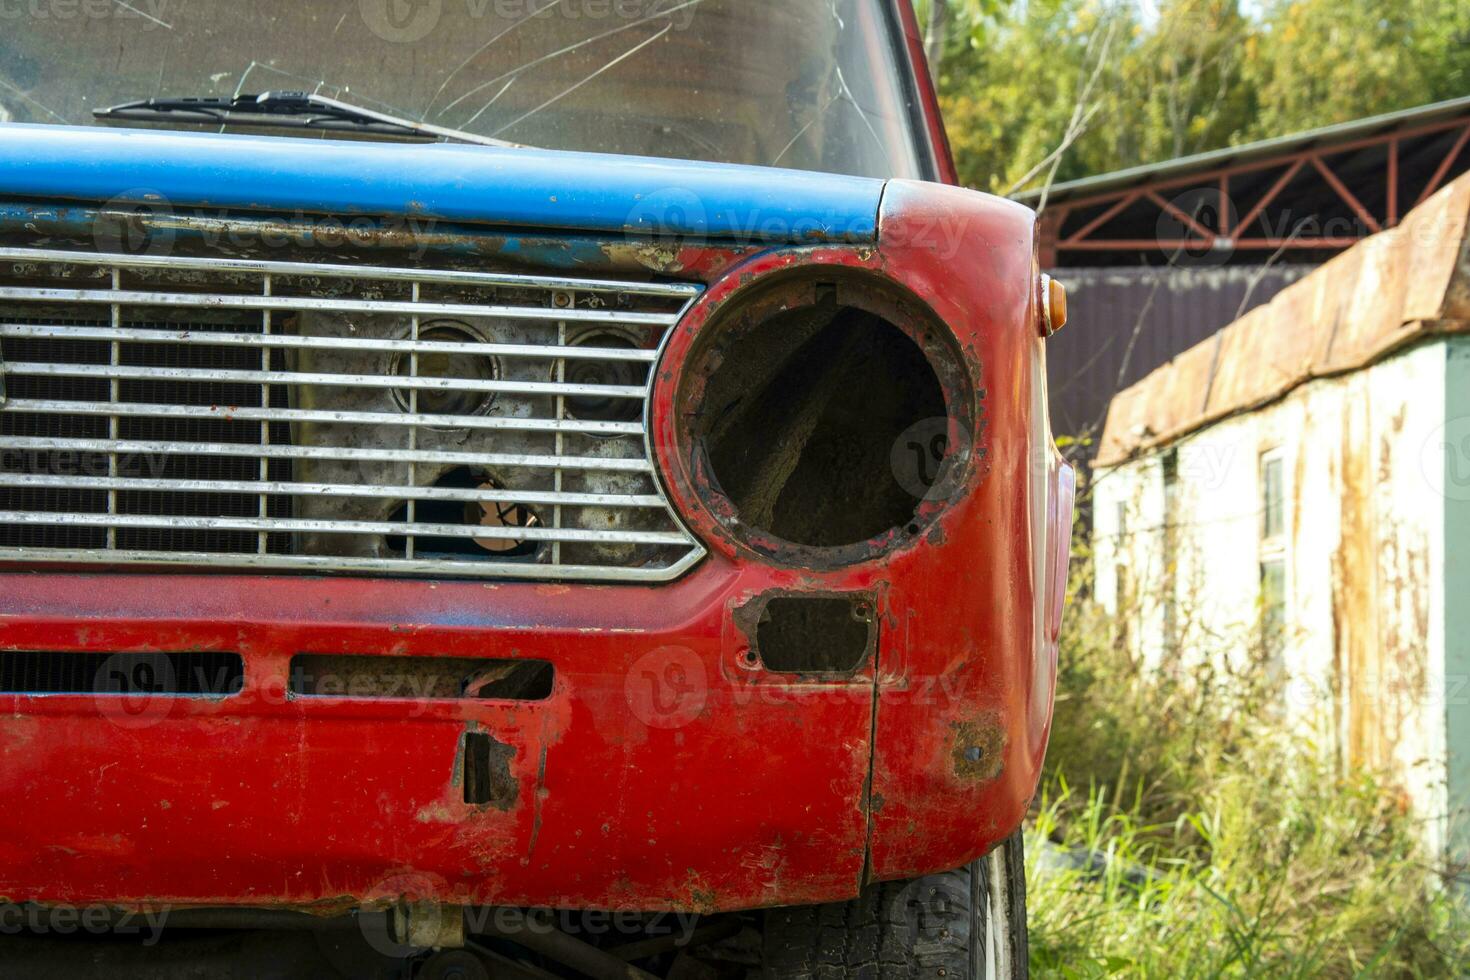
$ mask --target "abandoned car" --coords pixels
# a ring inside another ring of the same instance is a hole
[[[1074,480],[1049,435],[1045,340],[1065,319],[1065,293],[1039,273],[1032,211],[958,186],[909,0],[568,0],[314,3],[138,2],[17,5],[0,36],[0,778],[1,973],[169,976],[1017,976],[1026,970],[1020,831],[1048,739]]]

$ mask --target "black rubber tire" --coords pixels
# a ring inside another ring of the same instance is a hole
[[[908,881],[873,884],[857,899],[845,903],[772,909],[765,912],[763,972],[771,980],[913,980],[942,977],[946,980],[1024,980],[1028,975],[1023,847],[1019,831],[989,855],[959,870]]]

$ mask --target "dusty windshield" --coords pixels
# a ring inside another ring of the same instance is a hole
[[[413,119],[533,146],[785,167],[881,177],[923,177],[908,91],[899,70],[888,0],[302,0],[0,0],[0,121],[96,125],[91,110],[154,97],[217,96],[285,90],[314,92]]]

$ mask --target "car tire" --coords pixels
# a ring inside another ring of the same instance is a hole
[[[765,912],[763,974],[771,980],[912,980],[941,977],[950,980],[1015,980],[1029,976],[1023,846],[1019,831],[986,856],[959,870],[904,881],[880,883],[868,887],[859,898],[845,903],[772,909]]]

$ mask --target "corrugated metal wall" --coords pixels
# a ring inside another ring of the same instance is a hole
[[[1060,268],[1050,272],[1068,288],[1070,321],[1048,344],[1049,382],[1053,428],[1056,435],[1099,437],[1112,396],[1214,333],[1312,270],[1313,266],[1273,265],[1221,267]],[[1091,457],[1091,449],[1080,449],[1082,458]]]

